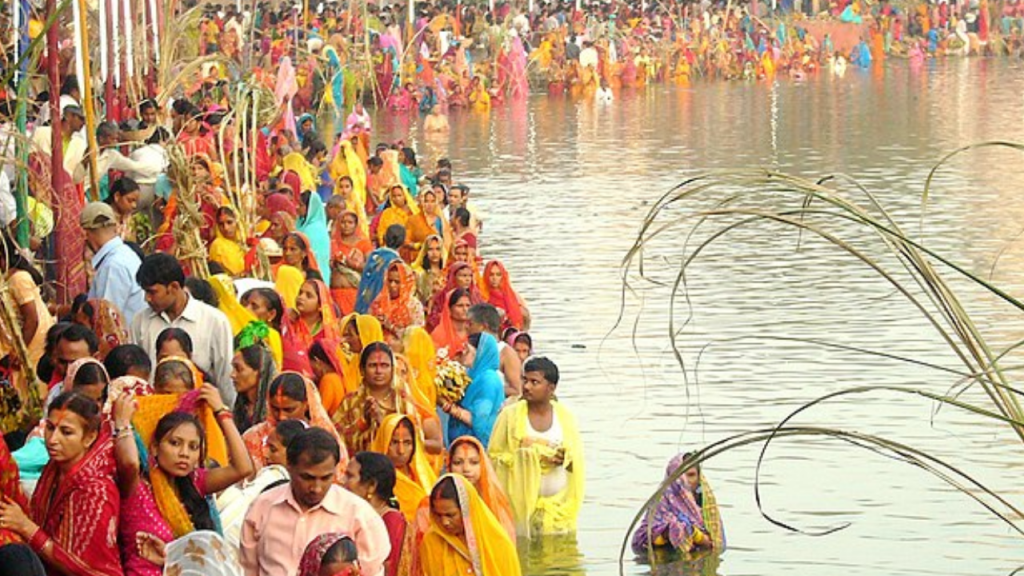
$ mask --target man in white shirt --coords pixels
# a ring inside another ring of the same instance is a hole
[[[123,155],[117,148],[119,144],[120,131],[116,123],[107,121],[100,124],[96,130],[96,139],[100,152],[97,162],[97,172],[98,178],[110,171],[114,170],[129,174],[137,173],[146,169],[145,165]],[[88,161],[83,161],[74,171],[74,182],[79,183],[86,181],[88,167]]]
[[[234,405],[236,394],[231,378],[233,350],[233,334],[229,320],[222,312],[190,296],[185,288],[185,274],[178,260],[166,253],[156,253],[145,257],[135,277],[145,293],[145,299],[149,307],[136,314],[131,326],[131,333],[134,343],[142,347],[152,359],[156,357],[156,339],[163,330],[170,327],[182,328],[190,335],[193,345],[192,360],[196,366],[212,377],[226,405]]]
[[[81,163],[87,147],[87,140],[84,132],[85,120],[84,113],[81,108],[75,105],[70,105],[63,108],[61,131],[63,139],[63,165],[68,174],[72,175]],[[52,154],[51,142],[52,126],[40,126],[35,129],[32,136],[33,146],[48,156]]]

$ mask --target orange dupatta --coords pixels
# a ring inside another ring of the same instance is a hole
[[[480,282],[480,291],[486,301],[498,308],[505,311],[506,317],[509,323],[518,330],[523,329],[523,315],[518,295],[512,287],[508,272],[502,263],[496,260],[491,260],[485,267],[483,277]],[[501,271],[502,278],[500,288],[492,290],[489,283],[489,277],[491,270],[496,267]]]
[[[509,535],[512,542],[516,541],[515,521],[511,504],[507,496],[500,485],[490,459],[485,448],[477,438],[470,436],[462,436],[453,440],[450,446],[445,469],[451,470],[451,459],[457,446],[465,444],[471,445],[476,449],[480,459],[480,477],[475,486],[481,497]]]
[[[306,420],[309,425],[328,431],[338,443],[340,448],[340,460],[338,464],[336,475],[336,481],[340,481],[343,477],[348,463],[348,453],[345,443],[338,434],[322,402],[316,387],[311,380],[303,376],[303,380],[305,385],[308,420]],[[276,427],[279,421],[273,414],[273,410],[268,410],[266,420],[253,426],[242,435],[243,440],[256,468],[256,472],[266,466],[266,441],[268,436]],[[270,405],[270,397],[268,388],[267,404]],[[288,372],[282,372],[279,376]]]

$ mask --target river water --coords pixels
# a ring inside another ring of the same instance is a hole
[[[812,240],[798,250],[795,233],[765,224],[726,237],[707,250],[687,275],[692,317],[679,337],[686,378],[672,354],[668,336],[668,288],[647,283],[623,298],[620,264],[651,204],[674,184],[706,170],[768,167],[806,177],[845,172],[859,179],[906,228],[917,230],[924,178],[942,155],[966,144],[998,139],[1024,142],[1024,63],[1006,61],[948,60],[914,71],[901,62],[838,79],[823,75],[803,82],[697,84],[621,92],[612,106],[541,96],[483,114],[453,114],[450,140],[425,139],[416,118],[378,114],[375,136],[414,142],[427,168],[440,156],[452,157],[457,179],[472,186],[471,198],[484,212],[483,256],[503,260],[533,312],[536,350],[552,357],[563,371],[558,394],[580,419],[587,455],[587,496],[576,541],[548,540],[523,551],[526,574],[616,574],[621,542],[635,512],[662,478],[671,455],[751,429],[770,426],[817,396],[855,386],[881,384],[945,392],[957,379],[936,369],[774,337],[815,339],[958,368],[955,357],[918,311],[852,258]],[[754,498],[754,469],[760,445],[740,448],[707,462],[704,470],[721,506],[730,549],[718,561],[672,565],[668,573],[773,574],[1006,574],[1024,563],[1022,537],[972,500],[922,470],[837,441],[805,438],[774,442],[761,475],[763,509],[789,524],[811,532],[850,524],[827,537],[788,532],[763,520]],[[984,274],[1016,296],[1024,296],[1024,153],[993,149],[960,156],[938,174],[919,238],[973,272]],[[1020,504],[1021,443],[1006,426],[914,397],[879,392],[826,403],[795,421],[896,439],[944,458]],[[961,282],[961,298],[987,336],[1004,345],[1024,336],[1020,313]],[[671,242],[659,242],[648,255],[645,271],[662,280],[672,280],[687,231],[678,227]],[[632,575],[651,572],[627,553],[624,571]],[[971,389],[963,398],[984,405],[983,393]],[[685,321],[685,308],[679,300],[676,321]]]

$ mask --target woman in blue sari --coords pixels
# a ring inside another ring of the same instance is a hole
[[[401,183],[408,189],[409,193],[413,198],[417,198],[418,194],[418,183],[419,179],[422,175],[422,170],[418,167],[415,152],[412,148],[406,147],[401,150],[400,171]],[[431,98],[433,93],[431,89]]]
[[[490,334],[482,333],[470,336],[469,343],[475,351],[468,372],[471,380],[462,399],[456,404],[446,403],[441,407],[450,416],[448,426],[448,438],[455,439],[461,436],[471,436],[476,438],[487,448],[492,430],[505,399],[503,378],[498,371],[500,364],[500,353],[496,339]]]
[[[400,225],[393,225],[386,230],[384,237],[385,245],[373,250],[368,256],[359,283],[355,304],[355,312],[367,315],[373,302],[384,287],[386,272],[391,263],[401,258],[397,250],[405,243],[405,229]]]
[[[301,214],[296,223],[296,230],[304,234],[309,240],[311,248],[316,258],[318,267],[322,274],[327,274],[327,280],[329,281],[331,246],[327,223],[326,213],[323,201],[317,193],[307,191],[302,193],[300,197],[305,210],[305,215]]]

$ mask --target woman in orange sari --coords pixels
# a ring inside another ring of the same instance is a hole
[[[472,304],[470,293],[466,289],[458,288],[448,292],[447,305],[442,311],[440,324],[430,333],[438,351],[443,349],[447,350],[447,357],[452,358],[464,351],[469,335],[468,327],[469,321],[469,309]]]
[[[502,263],[496,260],[492,260],[484,267],[484,278],[480,285],[481,294],[485,300],[496,307],[504,316],[503,328],[513,328],[518,331],[528,331],[530,323],[529,313],[521,297],[512,287],[509,275]]]
[[[508,534],[512,542],[516,541],[515,521],[510,501],[500,485],[498,479],[485,449],[479,440],[471,436],[460,436],[451,443],[448,454],[447,469],[466,478],[476,489],[480,496]]]
[[[326,286],[321,280],[313,279],[303,283],[296,300],[295,308],[286,311],[282,329],[283,363],[282,369],[286,371],[297,371],[309,376],[313,375],[308,359],[308,350],[315,340],[338,337],[337,328],[338,323],[333,304]]]
[[[415,521],[418,508],[436,481],[437,476],[427,460],[425,451],[422,444],[421,433],[411,418],[401,414],[390,414],[384,418],[369,450],[388,456],[395,468],[396,474],[396,483],[394,491],[400,509],[409,522]]]
[[[373,247],[360,228],[359,217],[355,211],[345,210],[340,217],[332,238],[332,246],[331,295],[340,308],[341,314],[346,315],[354,311],[360,278],[366,261],[366,256],[372,251]]]
[[[406,330],[411,327],[421,326],[425,323],[425,319],[422,305],[416,297],[416,278],[410,267],[400,260],[396,260],[390,264],[387,270],[385,288],[376,298],[371,306],[370,314],[379,319],[387,337],[394,348],[394,342],[400,342]]]
[[[415,261],[424,243],[432,236],[448,237],[447,224],[441,214],[439,193],[443,194],[443,185],[436,185],[441,189],[433,188],[424,190],[418,198],[420,205],[419,213],[409,218],[406,224],[406,243],[399,251],[402,257],[408,264]]]
[[[275,278],[281,266],[291,266],[303,272],[307,277],[310,271],[322,274],[316,256],[312,249],[310,241],[306,235],[300,232],[291,232],[286,234],[281,245],[283,252],[283,259],[273,270]]]
[[[347,393],[345,387],[343,375],[345,371],[345,356],[344,345],[339,338],[315,340],[309,350],[309,359],[312,370],[324,407],[329,415],[333,416]]]
[[[348,462],[348,454],[345,443],[341,439],[322,404],[320,396],[312,382],[299,373],[293,372],[284,372],[276,377],[269,387],[267,399],[268,412],[265,421],[255,425],[244,433],[242,437],[255,466],[257,472],[268,464],[267,439],[281,421],[288,420],[301,420],[310,425],[330,432],[338,442],[341,448],[341,458],[337,467],[339,481],[343,478]]]

